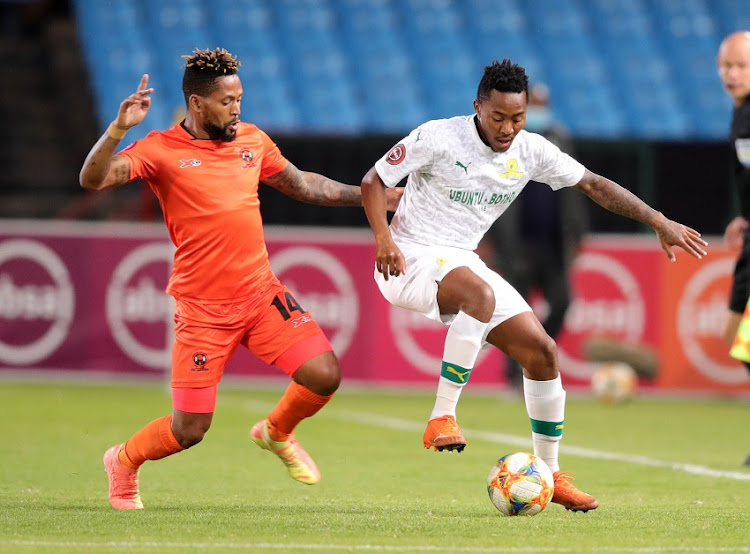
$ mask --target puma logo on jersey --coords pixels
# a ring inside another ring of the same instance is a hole
[[[457,166],[461,168],[465,171],[465,174],[468,174],[468,166],[471,165],[472,161],[471,163],[470,161],[468,165],[464,165],[463,163],[457,160],[455,164]]]
[[[194,167],[199,166],[201,165],[201,161],[197,159],[193,158],[191,159],[180,159],[180,168]]]

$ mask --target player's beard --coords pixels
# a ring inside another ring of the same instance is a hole
[[[236,131],[228,129],[230,128],[228,127],[236,121],[231,121],[222,127],[211,122],[207,122],[204,127],[205,130],[209,136],[209,140],[220,140],[224,142],[230,142],[236,139]]]

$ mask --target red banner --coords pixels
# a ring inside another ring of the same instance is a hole
[[[588,382],[598,364],[586,359],[583,348],[585,340],[593,336],[600,336],[615,339],[627,344],[637,344],[658,349],[660,338],[659,320],[652,316],[659,302],[659,289],[654,283],[659,281],[659,269],[664,254],[652,240],[646,241],[609,237],[600,239],[594,238],[587,240],[573,265],[571,280],[573,288],[573,297],[563,330],[558,338],[561,365],[567,378]]]
[[[173,299],[164,293],[174,249],[161,225],[27,222],[0,221],[0,370],[32,370],[114,372],[163,375],[169,368]],[[593,236],[584,246],[573,267],[574,298],[559,340],[561,367],[567,384],[586,384],[597,365],[586,359],[583,346],[588,337],[601,335],[653,348],[660,356],[659,374],[649,386],[671,390],[750,392],[750,380],[742,365],[728,357],[719,336],[734,256],[714,247],[707,259],[698,262],[684,255],[671,265],[652,237],[640,240]],[[373,280],[374,243],[369,230],[284,229],[269,228],[266,235],[272,268],[326,332],[340,359],[345,379],[395,383],[437,383],[446,328],[419,315],[389,305],[380,294]],[[267,366],[241,348],[226,368],[229,376],[281,376],[280,370]],[[492,348],[482,351],[471,383],[502,383],[503,357]]]

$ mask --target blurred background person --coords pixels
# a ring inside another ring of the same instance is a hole
[[[734,154],[734,186],[737,196],[740,214],[733,219],[726,228],[724,235],[727,246],[739,253],[734,272],[729,304],[729,311],[724,330],[724,338],[730,345],[733,341],[750,295],[750,243],[748,239],[750,212],[750,31],[740,31],[728,35],[722,42],[719,49],[717,60],[719,74],[724,88],[733,101],[733,110],[730,137],[730,141]]]
[[[750,31],[740,31],[728,35],[721,43],[717,59],[719,74],[724,88],[733,101],[733,109],[730,136],[730,143],[734,152],[734,186],[739,204],[740,215],[734,218],[726,228],[724,236],[727,246],[739,253],[734,271],[729,303],[729,311],[724,330],[724,338],[729,344],[733,343],[750,296],[750,220]],[[750,372],[750,364],[745,358],[742,362]],[[744,466],[750,466],[750,454],[744,461]]]
[[[565,316],[571,302],[571,289],[569,279],[569,269],[584,234],[589,228],[588,217],[583,196],[571,190],[554,191],[542,183],[530,181],[520,196],[495,223],[488,233],[481,255],[504,276],[537,311],[546,331],[552,338],[556,338],[562,328]],[[568,154],[573,155],[572,142],[566,127],[557,120],[550,106],[549,89],[545,83],[539,82],[529,87],[529,100],[525,129],[542,135]],[[506,357],[506,377],[510,386],[517,391],[522,391],[523,375],[521,366],[512,358]],[[538,303],[530,299],[534,292],[541,294],[545,302],[541,311]]]

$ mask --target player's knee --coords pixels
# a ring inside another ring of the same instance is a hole
[[[181,446],[186,449],[191,447],[197,444],[202,441],[204,437],[207,430],[192,428],[184,431],[181,435],[176,437]]]
[[[547,380],[556,378],[558,374],[558,355],[557,346],[554,340],[545,334],[534,348],[530,350],[525,361],[520,361],[527,373],[530,379],[537,380]]]
[[[539,355],[542,357],[544,366],[557,367],[558,351],[555,340],[548,336],[545,336],[539,349]]]
[[[202,441],[206,433],[210,427],[210,420],[195,420],[190,422],[181,423],[176,426],[173,425],[173,432],[179,444],[184,448],[189,448],[197,444]]]
[[[472,288],[466,299],[461,303],[460,310],[472,317],[481,321],[489,321],[495,309],[495,296],[492,287],[486,283],[482,283]]]
[[[332,363],[328,363],[319,370],[314,383],[315,388],[310,387],[312,391],[319,395],[326,396],[332,395],[339,388],[341,380],[341,374],[340,367],[336,359]]]
[[[320,356],[311,362],[304,364],[293,374],[294,381],[315,393],[324,396],[328,396],[334,393],[338,389],[341,379],[341,372],[339,363],[337,358],[331,351],[322,356]]]

